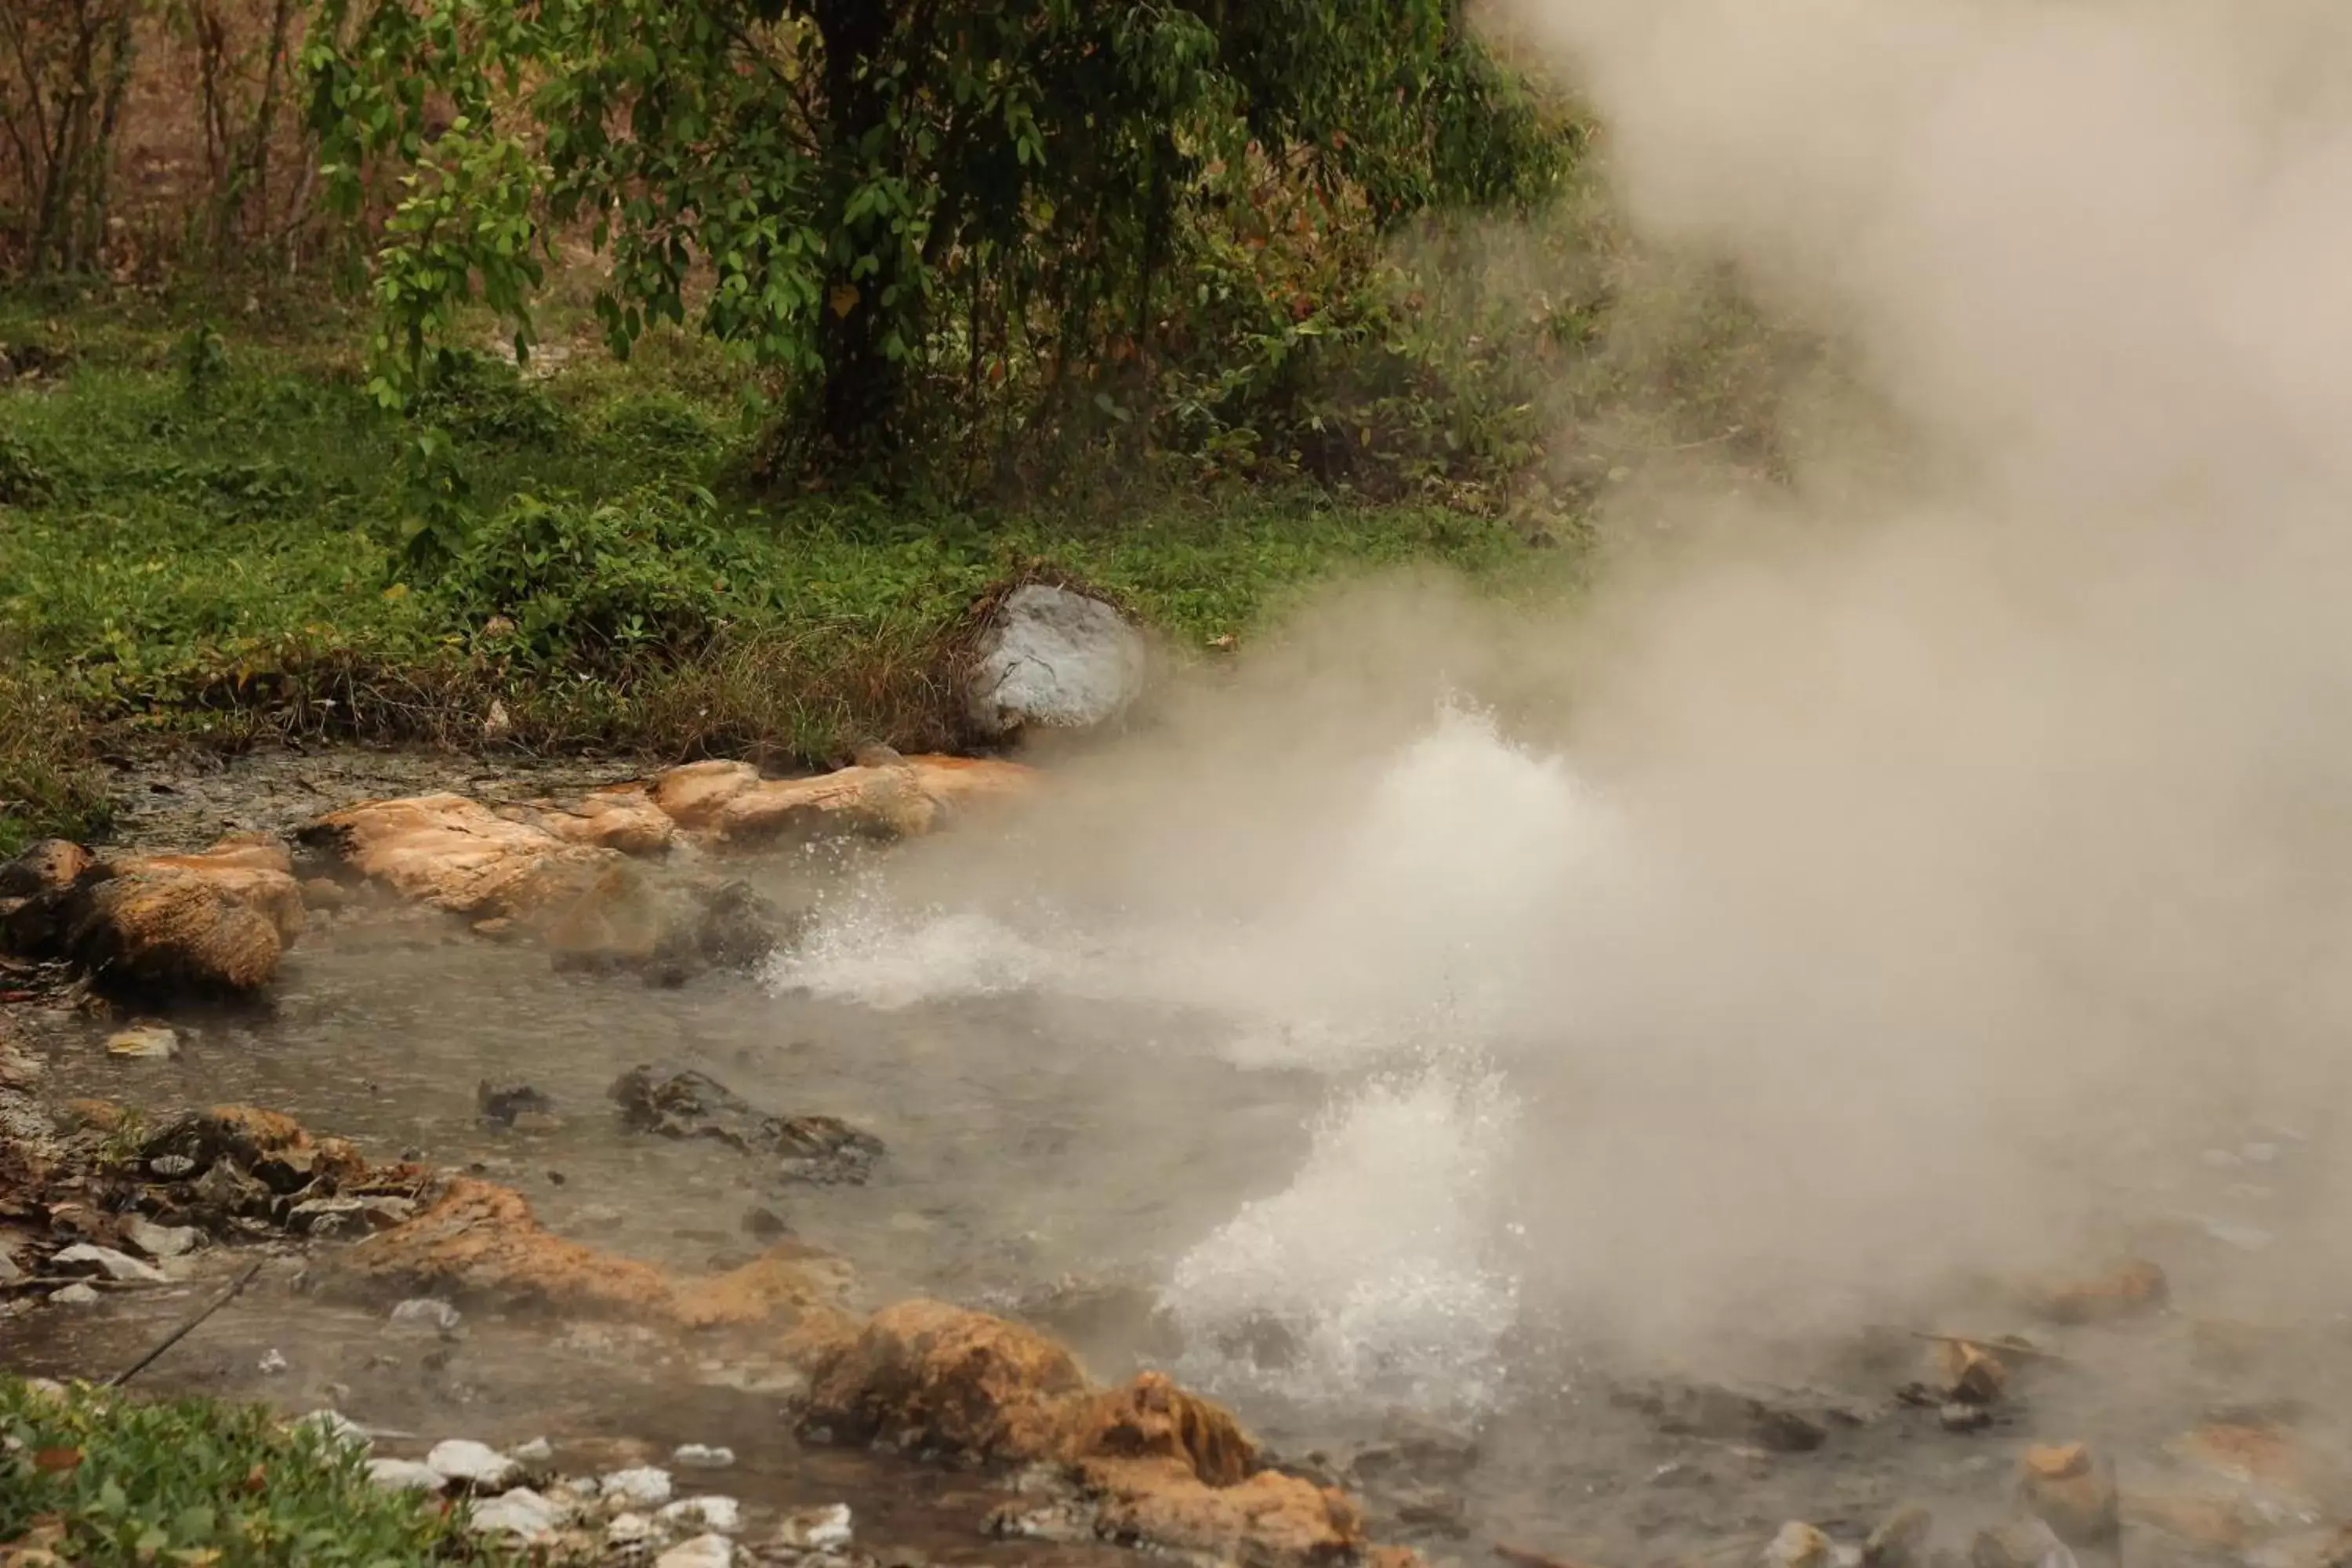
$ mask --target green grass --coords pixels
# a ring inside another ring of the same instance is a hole
[[[1575,552],[1531,549],[1507,521],[1433,505],[1351,506],[1307,489],[1185,497],[1088,476],[1077,500],[981,512],[845,494],[772,503],[747,483],[767,414],[755,384],[700,344],[673,338],[624,367],[588,353],[543,382],[483,359],[439,386],[419,421],[382,412],[363,394],[354,331],[332,323],[274,340],[256,332],[219,341],[166,321],[95,315],[47,321],[0,312],[0,341],[37,340],[61,353],[62,372],[0,388],[0,667],[18,672],[0,700],[69,720],[0,752],[0,837],[92,827],[77,721],[250,735],[261,729],[477,743],[494,700],[511,720],[511,742],[538,748],[625,747],[672,757],[720,752],[822,763],[869,737],[909,748],[955,744],[961,721],[941,670],[959,623],[992,583],[1045,569],[1110,592],[1183,650],[1254,631],[1331,577],[1406,563],[1443,562],[1497,588],[1568,581]],[[444,447],[420,450],[425,428],[446,432]]]
[[[274,1564],[381,1568],[494,1560],[466,1534],[462,1515],[370,1484],[359,1448],[334,1443],[310,1428],[283,1428],[267,1409],[198,1400],[150,1403],[81,1386],[58,1395],[0,1373],[0,1556],[13,1545],[37,1553],[17,1560],[113,1568],[260,1568]]]

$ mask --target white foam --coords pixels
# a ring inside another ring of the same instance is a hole
[[[1187,1335],[1186,1373],[1210,1386],[1267,1385],[1301,1401],[1370,1400],[1441,1412],[1481,1408],[1496,1395],[1500,1342],[1517,1313],[1517,1278],[1503,1258],[1499,1176],[1517,1120],[1517,1105],[1498,1077],[1442,1066],[1372,1081],[1334,1107],[1315,1127],[1312,1149],[1297,1176],[1279,1194],[1248,1205],[1178,1262],[1165,1292],[1166,1305]],[[1268,1366],[1237,1346],[1255,1326],[1277,1324],[1289,1344]]]
[[[982,996],[1049,988],[1073,970],[1074,952],[1031,937],[1003,918],[978,910],[894,910],[870,886],[824,910],[804,942],[772,960],[766,977],[773,989],[798,988],[822,997],[891,1011],[934,1000]]]
[[[1193,1010],[1230,1020],[1234,1058],[1253,1065],[1321,1068],[1369,1061],[1423,1037],[1425,1015],[1441,1008],[1455,1028],[1480,1036],[1550,1016],[1557,1005],[1567,914],[1616,908],[1625,894],[1623,831],[1607,805],[1559,757],[1538,755],[1504,742],[1489,716],[1453,705],[1347,802],[1342,829],[1307,863],[1263,873],[1266,885],[1242,912],[1212,917],[1152,906],[1148,891],[1119,909],[1076,913],[1035,898],[991,901],[984,887],[965,908],[893,908],[886,881],[868,880],[820,913],[812,936],[771,968],[771,984],[881,1008],[1031,990]],[[1197,855],[1234,860],[1237,881],[1261,873],[1245,857],[1205,836]]]

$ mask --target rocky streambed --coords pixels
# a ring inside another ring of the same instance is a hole
[[[1955,1293],[1935,1317],[1790,1340],[1727,1382],[1652,1362],[1531,1300],[1518,1305],[1493,1392],[1475,1401],[1397,1399],[1368,1359],[1362,1387],[1301,1388],[1305,1331],[1282,1307],[1208,1322],[1184,1310],[1186,1248],[1315,1163],[1328,1073],[1235,1066],[1166,1006],[1009,987],[897,1009],[761,983],[760,957],[890,846],[1051,787],[1027,773],[877,755],[826,781],[773,781],[720,763],[653,779],[449,776],[436,762],[336,753],[162,783],[130,852],[82,862],[57,848],[13,873],[14,928],[65,932],[9,961],[8,1165],[0,1174],[0,1339],[11,1369],[90,1378],[127,1368],[258,1261],[245,1290],[141,1373],[131,1387],[226,1393],[357,1422],[392,1481],[482,1496],[490,1522],[592,1556],[670,1552],[890,1561],[1111,1562],[1139,1547],[1259,1563],[1345,1561],[1406,1547],[1429,1559],[1586,1564],[2189,1562],[2333,1568],[2352,1561],[2344,1324],[2247,1313],[2231,1277],[2265,1238],[2243,1226],[2142,1227],[2052,1279]],[[168,963],[136,962],[138,889],[276,952],[257,984],[202,983],[184,955],[245,951],[156,926]],[[2296,1142],[2252,1129],[2184,1155],[2216,1200],[2302,1181]]]

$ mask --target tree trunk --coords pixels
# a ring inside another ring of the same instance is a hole
[[[856,465],[887,456],[898,446],[906,385],[904,366],[887,353],[886,338],[892,313],[881,299],[899,279],[900,242],[887,214],[868,213],[853,221],[837,221],[819,338],[824,380],[817,415],[819,433],[832,458]],[[839,216],[886,155],[889,101],[879,77],[893,28],[891,6],[881,0],[820,0],[814,10],[824,46],[824,80],[830,209]]]

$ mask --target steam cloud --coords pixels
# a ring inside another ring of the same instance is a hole
[[[2200,1194],[2166,1188],[2210,1144],[2277,1125],[2306,1138],[2315,1184],[2266,1214],[2275,1244],[2216,1271],[2242,1305],[2319,1301],[2347,1283],[2342,1163],[2329,1155],[2352,1024],[2352,20],[2339,5],[2039,0],[1517,0],[1509,19],[1561,53],[1603,117],[1612,174],[1639,222],[1669,240],[1732,258],[1771,301],[1845,342],[1912,437],[1899,484],[1875,453],[1818,449],[1783,498],[1662,503],[1689,548],[1616,562],[1589,606],[1537,620],[1481,606],[1439,584],[1383,584],[1333,595],[1230,679],[1173,696],[1155,730],[1060,774],[1052,815],[1002,843],[942,842],[905,865],[908,900],[1054,910],[1050,982],[1221,1010],[1244,1037],[1353,1042],[1367,1062],[1423,1044],[1502,1074],[1523,1110],[1456,1132],[1510,1141],[1490,1189],[1460,1194],[1460,1223],[1492,1232],[1469,1273],[1508,1263],[1518,1301],[1682,1355],[1905,1310],[1968,1273],[2083,1260]],[[1360,1216],[1307,1211],[1349,1201],[1332,1170],[1373,1157],[1342,1129],[1291,1195],[1247,1213],[1178,1271],[1202,1291],[1232,1293],[1217,1265],[1309,1256],[1326,1293],[1361,1300],[1387,1269],[1419,1279],[1428,1255],[1369,1259],[1356,1282],[1265,1227],[1365,1235]],[[1494,715],[1431,718],[1457,691]]]

